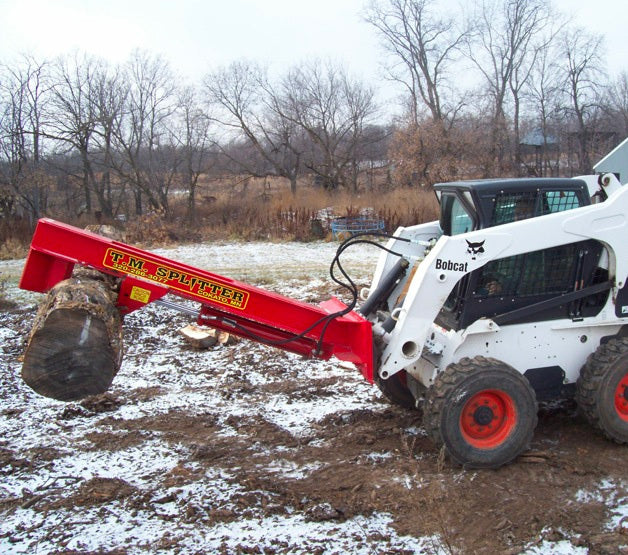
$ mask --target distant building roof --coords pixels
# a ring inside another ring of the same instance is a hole
[[[627,138],[608,154],[599,161],[593,168],[596,173],[611,173],[618,174],[621,184],[628,182],[628,138]]]
[[[556,138],[550,135],[544,135],[541,129],[535,129],[524,136],[520,143],[520,144],[530,146],[535,146],[554,145],[558,142]]]

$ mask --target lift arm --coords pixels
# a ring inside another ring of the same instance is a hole
[[[121,279],[117,305],[121,314],[125,315],[163,297],[168,293],[201,303],[197,319],[198,323],[227,331],[236,335],[310,357],[328,359],[332,356],[354,363],[369,382],[373,380],[373,345],[371,323],[334,297],[318,306],[297,301],[268,291],[160,256],[50,219],[40,219],[36,227],[20,283],[22,289],[39,292],[47,292],[57,283],[71,276],[74,266],[78,264]]]

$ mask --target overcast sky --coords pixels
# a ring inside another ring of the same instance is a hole
[[[360,13],[367,0],[177,0],[15,0],[0,0],[0,62],[9,62],[20,53],[30,53],[40,58],[51,58],[74,49],[104,57],[114,62],[124,61],[133,49],[140,48],[163,55],[177,72],[194,80],[213,68],[243,57],[280,67],[299,62],[309,57],[331,58],[344,63],[358,76],[375,85],[381,77],[379,66],[381,55],[374,29],[362,21]],[[605,33],[608,68],[613,75],[628,68],[628,0],[555,0],[554,5],[562,12],[572,14],[576,23],[595,33]]]

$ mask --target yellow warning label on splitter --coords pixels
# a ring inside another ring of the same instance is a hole
[[[130,297],[133,300],[146,304],[150,301],[150,291],[146,289],[137,286],[133,286],[131,290]]]

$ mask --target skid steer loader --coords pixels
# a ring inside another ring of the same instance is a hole
[[[391,401],[406,407],[421,404],[426,430],[438,445],[444,444],[453,460],[470,467],[496,467],[509,462],[528,447],[537,421],[537,402],[573,395],[588,420],[610,438],[621,443],[628,441],[628,332],[627,242],[628,191],[610,174],[599,178],[488,180],[435,185],[441,208],[439,221],[398,230],[386,247],[413,261],[406,275],[395,281],[377,301],[366,301],[373,326],[377,357],[377,383]],[[379,260],[371,291],[394,269],[399,257],[388,253]]]
[[[196,315],[199,322],[246,338],[311,357],[335,357],[353,362],[370,382],[375,382],[391,401],[407,408],[422,408],[425,428],[437,445],[444,445],[452,460],[466,467],[495,468],[511,461],[528,448],[537,423],[537,402],[573,395],[588,420],[612,440],[628,442],[628,257],[624,253],[628,237],[628,192],[612,174],[571,179],[503,179],[443,183],[434,187],[440,203],[440,220],[397,230],[384,245],[358,235],[342,243],[332,264],[332,278],[347,287],[353,296],[348,305],[335,298],[315,307],[51,220],[39,220],[20,284],[21,288],[53,294],[57,284],[72,277],[75,265],[113,277],[117,309],[121,317],[154,301]],[[82,350],[88,343],[84,321],[76,317],[77,325],[63,327],[63,338],[46,339],[45,324],[32,336],[23,361],[33,378],[28,385],[44,394],[65,400],[99,391],[86,382],[94,377],[90,353],[68,362],[67,349]],[[358,242],[371,242],[383,249],[370,288],[362,291],[359,309],[357,289],[339,263],[343,251]],[[198,311],[162,299],[167,293],[200,303]],[[52,370],[47,360],[63,340],[63,363]],[[113,378],[114,372],[105,380],[100,373],[98,387],[106,388]],[[103,311],[93,310],[89,313],[90,323]],[[335,277],[334,268],[339,269],[345,281]],[[32,346],[39,337],[41,350]]]

